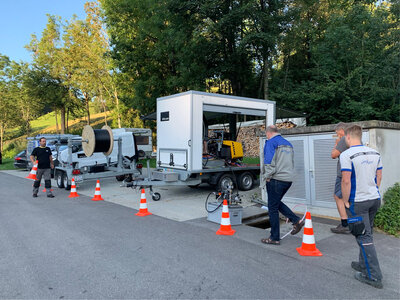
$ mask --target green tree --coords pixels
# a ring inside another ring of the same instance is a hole
[[[44,76],[43,81],[48,82],[38,86],[38,88],[45,86],[47,83],[56,84],[61,87],[58,91],[64,90],[64,93],[58,97],[53,97],[53,89],[50,90],[50,95],[47,95],[47,90],[36,91],[42,96],[40,98],[47,104],[51,105],[55,111],[56,123],[58,128],[57,117],[57,111],[60,110],[61,118],[61,134],[65,133],[65,123],[66,107],[71,95],[69,91],[69,87],[67,81],[70,75],[70,70],[65,68],[63,52],[60,36],[60,29],[62,21],[60,17],[48,15],[48,21],[46,26],[39,41],[35,35],[32,35],[31,43],[26,48],[32,52],[33,60],[33,69],[38,70],[31,79],[41,80],[34,77],[41,74]],[[61,88],[65,86],[65,90]]]
[[[0,151],[3,151],[4,140],[5,134],[5,130],[10,127],[18,124],[17,110],[18,112],[17,106],[15,102],[15,98],[10,89],[10,84],[12,77],[11,72],[12,74],[11,60],[6,56],[0,54]]]

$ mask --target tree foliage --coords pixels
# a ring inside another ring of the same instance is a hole
[[[372,119],[400,121],[399,100],[399,1],[386,1],[310,0],[244,0],[240,1],[218,0],[182,0],[148,1],[101,0],[107,26],[111,37],[112,57],[125,80],[121,87],[126,105],[134,105],[143,113],[154,111],[157,97],[191,89],[205,90],[275,100],[282,106],[309,113],[309,123],[315,124]]]

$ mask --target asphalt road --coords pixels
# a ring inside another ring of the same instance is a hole
[[[384,277],[384,290],[378,290],[354,280],[350,264],[358,255],[358,249],[352,236],[328,235],[316,242],[324,257],[300,257],[295,249],[301,245],[301,235],[284,239],[280,247],[264,245],[258,241],[266,235],[264,230],[246,226],[234,226],[237,231],[234,236],[215,236],[218,226],[202,218],[184,222],[177,222],[153,215],[142,218],[135,216],[136,210],[106,201],[94,202],[85,196],[73,199],[68,198],[68,191],[58,189],[56,198],[47,198],[41,193],[39,198],[31,198],[32,181],[0,172],[0,298],[43,298],[47,299],[106,298],[213,298],[236,299],[273,298],[318,299],[325,298],[378,299],[400,299],[400,276],[399,239],[380,234],[375,234],[375,242]]]

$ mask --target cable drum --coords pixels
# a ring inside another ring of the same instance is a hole
[[[103,126],[102,129],[93,129],[90,125],[86,125],[82,132],[82,146],[86,156],[92,156],[96,152],[103,152],[106,156],[110,155],[113,149],[114,140],[113,135],[111,128],[107,126]]]

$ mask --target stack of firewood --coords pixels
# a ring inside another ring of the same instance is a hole
[[[276,125],[278,129],[288,129],[296,127],[296,124],[292,123],[294,122],[288,121],[284,121],[286,122],[278,123]]]

